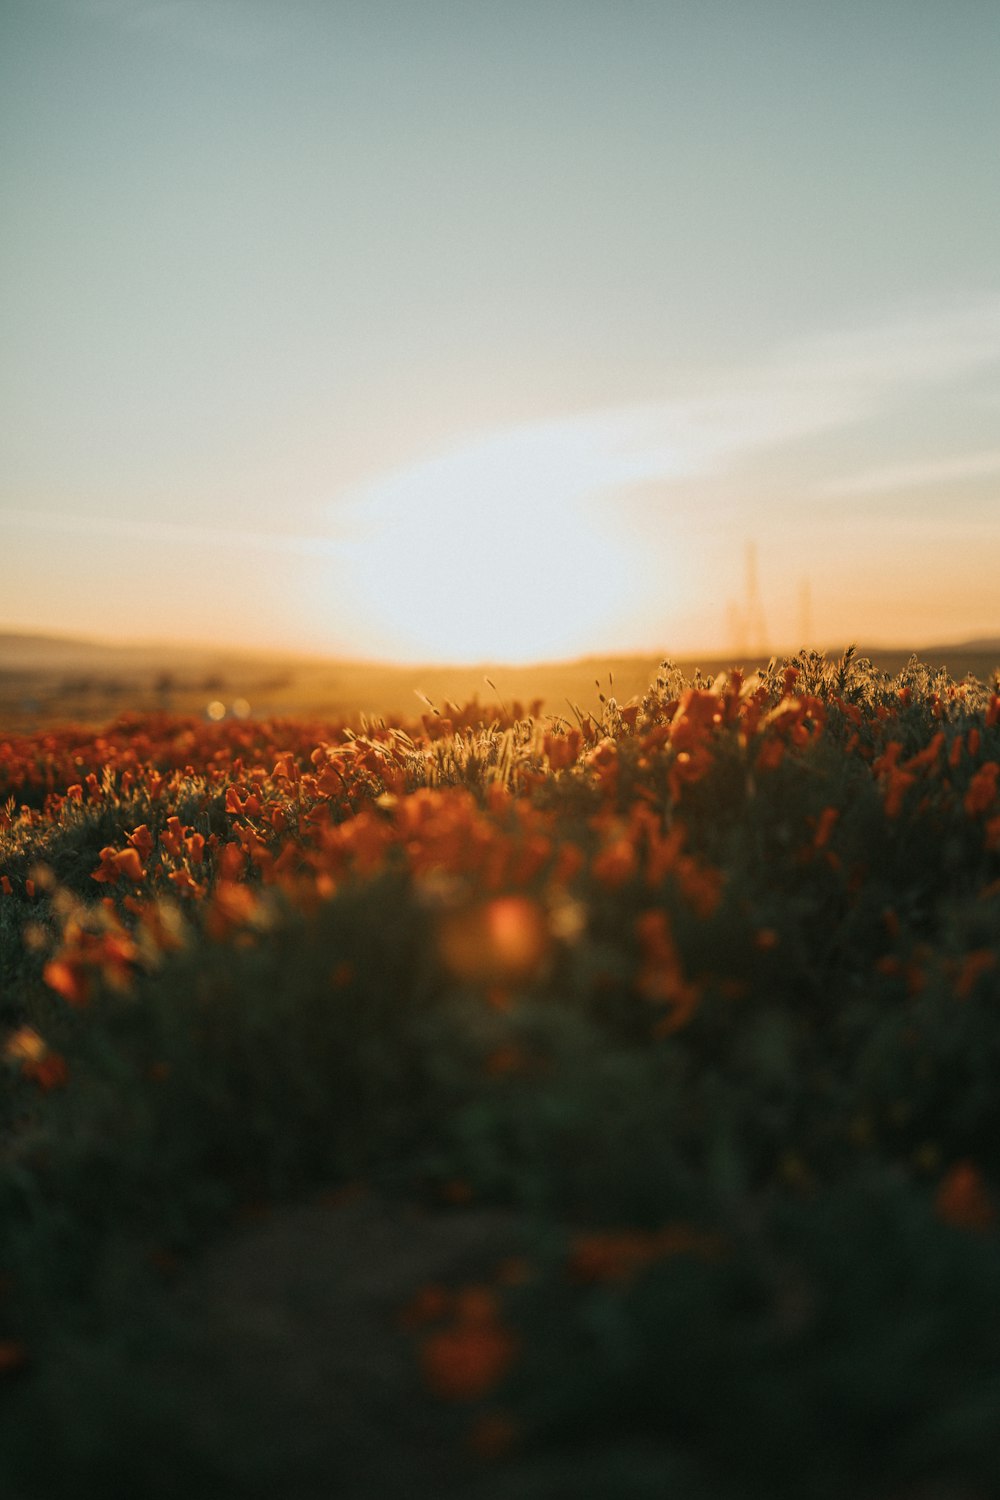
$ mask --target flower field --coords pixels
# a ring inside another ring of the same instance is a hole
[[[10,1495],[388,1495],[395,1464],[403,1494],[902,1500],[976,1500],[996,1493],[1000,1353],[1000,683],[955,682],[914,662],[893,679],[848,654],[837,663],[809,653],[757,674],[687,682],[667,662],[642,698],[589,715],[548,716],[539,704],[468,705],[364,724],[126,716],[102,731],[63,728],[0,740],[0,1483]],[[246,1332],[254,1289],[224,1277],[244,1320],[237,1338],[184,1301],[211,1255],[306,1205],[376,1273],[383,1224],[412,1224],[412,1245],[371,1305],[372,1371],[308,1376],[298,1394],[280,1386],[289,1343],[333,1340],[290,1309],[255,1386],[198,1374]],[[337,1383],[363,1382],[371,1440],[348,1460]],[[433,1235],[462,1250],[418,1253]]]

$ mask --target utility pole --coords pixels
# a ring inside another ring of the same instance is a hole
[[[731,598],[727,604],[727,633],[730,651],[736,661],[769,656],[768,636],[758,580],[756,544],[749,540],[745,547],[745,575],[744,598],[742,606]]]
[[[747,655],[762,657],[769,654],[768,638],[758,580],[756,543],[748,540],[745,551],[746,589],[745,638]]]

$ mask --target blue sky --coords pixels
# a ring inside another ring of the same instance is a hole
[[[818,645],[851,637],[907,642],[1000,632],[993,561],[1000,532],[1000,8],[992,3],[586,3],[327,3],[273,0],[0,0],[0,517],[8,560],[0,625],[134,638],[224,639],[372,656],[467,659],[567,655],[582,651],[732,649],[748,543],[755,544],[770,645],[794,645],[807,624]]]

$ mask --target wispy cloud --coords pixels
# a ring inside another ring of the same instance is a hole
[[[465,507],[494,507],[513,524],[628,486],[735,472],[748,457],[868,420],[925,390],[945,387],[1000,361],[1000,297],[969,308],[819,337],[781,351],[758,366],[707,382],[701,394],[631,407],[593,410],[570,417],[471,434],[438,455],[382,475],[342,493],[335,502],[336,515],[362,531],[388,525],[420,524],[414,518],[452,513],[458,526]],[[846,483],[859,491],[992,472],[995,453],[960,460],[942,459],[939,463],[895,465]]]
[[[966,306],[889,321],[863,329],[840,329],[791,347],[775,360],[773,368],[798,382],[806,381],[856,394],[856,398],[893,395],[921,386],[939,386],[1000,362],[1000,295],[981,299]]]
[[[829,496],[852,496],[895,492],[915,488],[941,487],[1000,476],[1000,450],[992,450],[934,461],[890,464],[867,469],[859,473],[831,479],[817,488],[817,492]]]
[[[680,488],[688,480],[737,473],[749,458],[875,417],[889,406],[927,390],[944,387],[1000,361],[1000,297],[972,309],[811,340],[785,350],[738,376],[708,380],[696,395],[471,433],[444,451],[342,491],[327,508],[322,534],[302,535],[130,517],[126,519],[9,508],[3,513],[7,526],[58,534],[314,555],[335,554],[349,563],[359,560],[372,537],[391,531],[410,537],[415,556],[422,554],[426,535],[448,524],[459,537],[469,512],[494,515],[497,538],[514,530],[528,535],[573,513],[599,522],[610,496],[632,487],[655,482]],[[1000,449],[967,454],[891,461],[848,475],[818,474],[809,491],[815,496],[865,495],[969,481],[1000,474]],[[106,0],[124,10],[124,0]]]
[[[117,541],[128,540],[155,544],[209,546],[230,550],[242,550],[317,555],[334,550],[338,544],[334,536],[310,536],[201,524],[189,524],[147,519],[82,516],[77,513],[31,510],[19,507],[3,507],[0,517],[6,528],[39,531],[65,537],[107,538]]]

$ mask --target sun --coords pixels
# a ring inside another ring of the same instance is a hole
[[[376,635],[397,659],[445,662],[498,661],[514,663],[578,654],[593,646],[624,603],[628,586],[627,565],[622,549],[589,518],[551,505],[507,503],[481,506],[472,498],[462,507],[430,502],[374,530],[358,553],[350,584]]]
[[[338,550],[338,603],[371,643],[372,653],[400,661],[446,664],[538,662],[603,652],[622,638],[623,623],[635,609],[636,582],[642,569],[643,539],[631,534],[616,511],[615,494],[635,476],[636,458],[610,442],[606,431],[569,421],[527,427],[481,438],[449,453],[387,476],[343,499],[336,512],[344,541]]]

